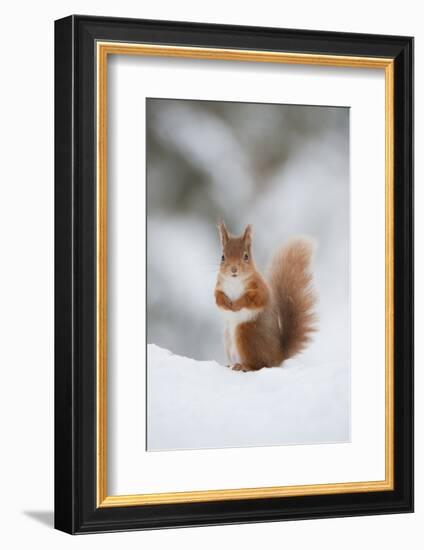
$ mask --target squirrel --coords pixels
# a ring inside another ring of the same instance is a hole
[[[252,254],[252,226],[248,225],[242,235],[237,237],[230,234],[223,222],[218,225],[222,249],[222,255],[215,290],[215,302],[224,314],[226,323],[224,337],[226,350],[231,369],[238,371],[256,371],[266,367],[276,367],[292,356],[304,350],[311,338],[311,333],[316,330],[316,316],[314,310],[316,295],[312,287],[312,275],[310,271],[310,264],[313,248],[312,242],[305,238],[297,238],[290,241],[276,252],[271,261],[266,280],[256,268]]]

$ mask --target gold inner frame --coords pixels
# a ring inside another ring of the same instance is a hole
[[[173,46],[98,41],[96,45],[97,63],[97,241],[97,339],[96,343],[97,357],[97,507],[111,507],[158,504],[315,495],[394,490],[394,411],[393,407],[394,389],[394,140],[393,136],[394,106],[394,59],[310,54]],[[258,62],[381,69],[385,72],[385,286],[385,479],[376,481],[247,488],[108,496],[107,489],[107,63],[109,55],[132,55]]]

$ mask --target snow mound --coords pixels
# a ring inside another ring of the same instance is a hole
[[[267,369],[249,373],[236,372],[213,361],[200,361],[177,355],[154,344],[148,344],[148,415],[147,422],[148,450],[168,450],[323,443],[346,442],[350,437],[350,421],[349,408],[346,404],[346,390],[349,386],[348,371],[335,361],[320,365],[313,361],[302,361],[302,356],[286,362],[283,367]]]

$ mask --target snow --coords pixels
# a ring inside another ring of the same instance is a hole
[[[349,385],[349,370],[342,367],[337,360],[318,364],[309,353],[288,361],[281,367],[246,373],[236,372],[214,361],[200,361],[177,355],[154,344],[148,344],[148,450],[168,450],[236,447],[343,442],[350,438],[349,408],[346,404],[346,389]]]

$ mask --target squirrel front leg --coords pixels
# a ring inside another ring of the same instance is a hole
[[[266,293],[259,290],[250,290],[246,292],[232,304],[231,311],[238,311],[244,308],[248,308],[252,309],[261,308],[266,304],[267,298]]]
[[[220,290],[216,289],[215,292],[215,298],[217,306],[222,308],[223,309],[233,311],[232,305],[233,305],[232,301],[228,298],[226,294]]]
[[[216,290],[215,293],[216,304],[223,309],[235,312],[239,311],[244,308],[253,307],[257,307],[253,305],[255,298],[256,297],[252,296],[252,291],[244,294],[238,299],[234,302],[231,301],[225,293],[220,290]]]

